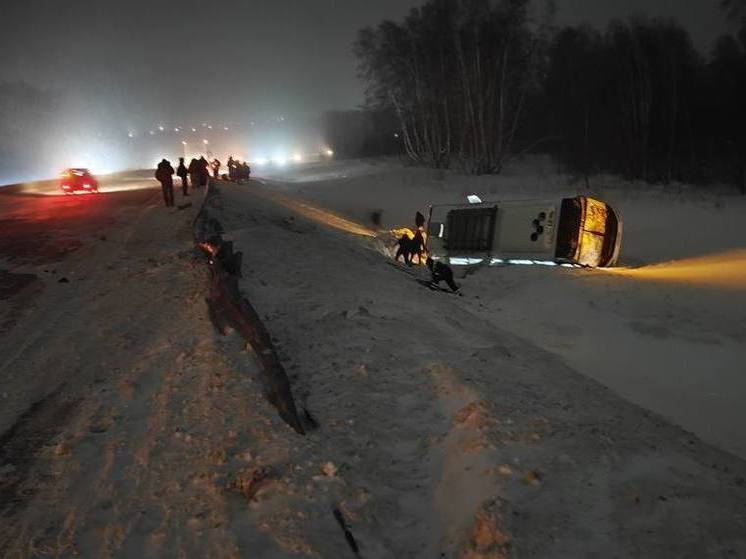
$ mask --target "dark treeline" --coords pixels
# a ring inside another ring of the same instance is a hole
[[[508,0],[495,5],[487,0],[456,1],[432,0],[421,7],[413,10],[402,24],[385,21],[376,28],[363,28],[354,47],[362,75],[367,84],[368,105],[377,109],[392,108],[398,117],[404,148],[411,159],[438,167],[449,167],[455,162],[476,173],[498,173],[515,151],[515,143],[529,98],[539,85],[541,34],[529,28],[528,1]]]
[[[533,15],[530,0],[429,0],[400,23],[389,21],[361,30],[353,48],[367,87],[367,108],[377,111],[394,111],[405,154],[414,161],[437,167],[457,167],[473,173],[499,173],[511,157],[530,151],[550,152],[570,171],[585,175],[609,172],[649,181],[728,181],[746,190],[746,25],[742,0],[724,0],[723,5],[741,32],[721,37],[709,57],[702,56],[693,46],[688,32],[672,20],[638,18],[611,22],[604,32],[585,26],[555,29]]]

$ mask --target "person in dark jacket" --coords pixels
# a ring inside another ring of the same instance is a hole
[[[453,277],[453,273],[451,269],[448,265],[438,261],[434,261],[431,257],[427,257],[426,264],[431,273],[431,282],[434,286],[438,286],[441,281],[445,281],[448,286],[454,293],[458,293],[460,288],[455,282]]]
[[[415,220],[415,224],[416,228],[422,230],[420,229],[424,228],[425,222],[425,217],[421,212],[417,211],[416,213]]]
[[[415,233],[413,238],[410,242],[410,264],[415,254],[417,257],[417,263],[422,266],[423,255],[427,254],[424,237],[422,230],[418,227]]]
[[[423,232],[424,231],[425,217],[421,212],[417,211],[415,217],[415,228],[412,237],[406,234],[397,240],[398,249],[395,258],[397,262],[401,256],[409,267],[412,265],[414,256],[417,256],[417,263],[421,266],[424,257],[427,253],[425,239]]]
[[[199,164],[198,159],[192,158],[188,167],[189,178],[191,182],[192,188],[199,186],[200,182],[200,177]]]
[[[215,179],[219,179],[219,175],[220,169],[222,165],[220,161],[216,158],[212,161],[211,168],[212,166],[213,176]]]
[[[179,165],[176,172],[177,176],[179,176],[182,182],[182,190],[183,196],[188,196],[188,170],[184,163],[184,158],[180,156],[179,161]]]
[[[240,170],[241,182],[245,182],[244,181],[248,182],[250,179],[250,169],[249,165],[245,162],[244,162],[240,164]]]
[[[199,173],[200,182],[199,183],[201,187],[206,187],[209,181],[209,164],[204,156],[199,159],[198,163]]]
[[[230,156],[227,162],[228,172],[229,178],[232,182],[236,180],[236,165],[237,167],[236,161],[232,158],[234,157]]]
[[[160,182],[163,192],[164,200],[166,207],[170,207],[174,206],[173,181],[174,170],[169,161],[164,158],[158,165],[155,175],[156,179]]]
[[[414,233],[412,239],[405,233],[397,241],[398,249],[395,256],[395,260],[398,261],[400,257],[403,257],[404,263],[411,267],[414,256],[417,256],[417,263],[421,266],[423,257],[426,253],[424,237],[422,231],[418,229]]]

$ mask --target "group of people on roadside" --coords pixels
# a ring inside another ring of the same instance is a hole
[[[243,162],[236,160],[231,156],[228,160],[227,164],[228,168],[228,174],[229,180],[239,183],[247,182],[250,180],[251,168],[245,161]]]
[[[415,256],[419,265],[424,262],[431,274],[429,285],[438,289],[440,282],[445,282],[453,293],[460,293],[460,286],[455,282],[453,272],[449,265],[438,260],[434,260],[428,253],[425,238],[425,216],[418,210],[415,217],[415,228],[411,237],[406,232],[397,240],[394,246],[399,246],[395,256],[396,263],[401,257],[407,266],[411,266]]]
[[[180,157],[178,166],[175,171],[170,162],[165,158],[158,164],[155,177],[161,184],[166,207],[174,206],[174,192],[173,175],[178,176],[181,180],[182,192],[183,196],[189,196],[189,184],[194,188],[207,185],[211,174],[216,179],[220,179],[221,162],[216,158],[209,162],[203,156],[198,159],[192,158],[188,166],[185,165],[185,158]],[[236,160],[231,156],[228,160],[228,179],[234,182],[242,183],[250,181],[251,169],[247,163]]]
[[[230,156],[227,162],[228,172],[227,177],[222,176],[233,182],[243,183],[245,181],[249,181],[251,172],[251,168],[245,161],[243,162],[237,160]],[[218,180],[221,177],[220,172],[223,164],[216,158],[209,163],[213,177]]]
[[[175,171],[170,162],[164,158],[158,165],[155,174],[155,178],[160,182],[162,189],[166,207],[174,207],[174,189],[173,178],[174,174],[181,179],[182,193],[184,197],[189,196],[189,189],[190,181],[193,188],[207,185],[209,178],[209,165],[207,161],[204,157],[197,159],[193,158],[188,167],[185,164],[185,158],[180,157],[178,166]]]

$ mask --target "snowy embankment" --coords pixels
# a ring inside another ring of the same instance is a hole
[[[340,531],[333,535],[330,511],[347,526],[363,557],[498,557],[513,553],[524,557],[637,556],[713,556],[746,554],[745,462],[713,448],[665,420],[630,403],[569,367],[562,357],[513,332],[505,314],[493,312],[491,288],[473,289],[477,276],[468,276],[464,298],[425,290],[404,271],[388,265],[378,241],[325,228],[275,204],[249,186],[221,185],[224,209],[219,219],[244,256],[242,289],[267,324],[291,378],[296,399],[320,426],[278,455],[258,448],[256,461],[281,475],[251,507],[255,517],[275,520],[267,529],[285,548],[323,556],[342,556]],[[495,282],[503,283],[512,270],[496,270]],[[533,303],[527,312],[541,314],[541,305]],[[387,181],[364,174],[362,181]]]
[[[384,227],[411,225],[415,211],[422,211],[431,203],[454,203],[475,192],[487,200],[560,197],[587,194],[609,202],[624,218],[621,266],[644,267],[624,274],[599,271],[515,267],[481,270],[463,280],[466,294],[479,299],[478,312],[485,318],[554,354],[577,371],[597,380],[633,402],[657,412],[708,441],[746,459],[746,312],[746,253],[730,251],[746,248],[746,198],[723,189],[706,191],[683,185],[665,187],[626,183],[612,177],[592,177],[588,191],[584,183],[558,174],[550,160],[532,157],[509,168],[498,177],[469,177],[455,173],[413,168],[386,161],[336,162],[267,173],[266,188],[297,195],[368,224],[372,210],[382,210]],[[688,261],[703,255],[716,255],[715,262]]]

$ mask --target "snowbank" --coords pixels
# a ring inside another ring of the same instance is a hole
[[[658,416],[633,405],[567,366],[559,356],[512,332],[512,325],[490,306],[491,294],[475,288],[473,283],[490,281],[485,273],[463,279],[467,293],[463,298],[424,289],[405,271],[388,264],[376,240],[331,229],[301,217],[243,186],[223,185],[225,232],[244,253],[244,290],[266,322],[290,374],[296,398],[319,424],[285,460],[304,466],[295,470],[285,467],[286,498],[300,515],[290,524],[308,548],[328,557],[334,538],[316,530],[308,518],[326,519],[333,508],[341,511],[363,557],[448,557],[517,555],[526,557],[610,555],[701,556],[746,552],[743,477],[746,472],[744,462],[707,445]],[[508,285],[501,269],[492,280],[498,292]],[[540,294],[528,311],[541,314]],[[271,503],[258,503],[255,513],[264,515]],[[579,279],[565,271],[568,282]]]
[[[482,270],[464,280],[466,291],[479,297],[485,308],[480,311],[496,324],[557,355],[576,370],[607,385],[631,401],[658,412],[714,444],[746,458],[746,377],[743,373],[746,360],[746,281],[746,259],[728,252],[746,246],[746,198],[723,189],[711,191],[680,185],[666,187],[629,183],[613,177],[593,177],[589,192],[583,182],[558,174],[550,159],[529,157],[495,177],[475,177],[404,166],[391,160],[336,162],[325,169],[297,167],[264,179],[267,189],[292,193],[368,224],[372,210],[381,209],[385,227],[411,224],[415,212],[435,203],[462,201],[473,191],[487,200],[593,195],[611,204],[625,219],[621,265],[634,267],[705,255],[723,255],[720,260],[741,272],[728,290],[702,281],[704,275],[720,273],[715,263],[703,263],[692,281],[657,281],[642,273],[615,275],[604,271],[510,268]]]

